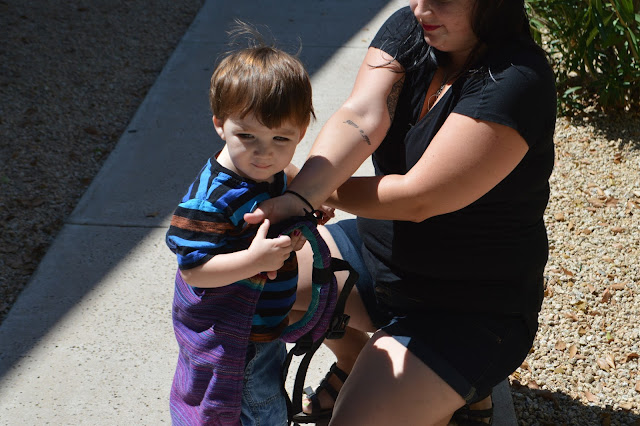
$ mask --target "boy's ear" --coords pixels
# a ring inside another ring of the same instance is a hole
[[[214,114],[212,117],[213,124],[216,131],[222,140],[225,140],[223,125],[224,124],[223,120],[218,119]]]
[[[304,127],[306,128],[302,129],[300,137],[300,142],[304,137],[305,135],[308,128],[309,127]]]

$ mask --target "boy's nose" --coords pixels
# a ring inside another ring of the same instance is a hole
[[[256,144],[255,149],[254,151],[256,155],[263,156],[269,155],[270,151],[270,149],[269,144],[260,142]]]

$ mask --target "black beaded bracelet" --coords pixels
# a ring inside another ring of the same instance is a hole
[[[284,193],[289,193],[297,197],[305,203],[310,208],[311,212],[314,212],[315,210],[311,203],[308,200],[298,193],[294,191],[286,189]]]

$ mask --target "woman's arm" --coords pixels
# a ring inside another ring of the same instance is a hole
[[[455,211],[472,203],[488,192],[507,176],[520,162],[528,150],[528,145],[516,130],[506,126],[479,120],[454,113],[449,116],[416,165],[404,175],[392,175],[373,177],[353,177],[340,187],[328,201],[330,205],[360,216],[377,219],[402,220],[420,222],[430,217]]]
[[[290,189],[300,194],[316,208],[322,204],[338,186],[345,182],[374,151],[379,145],[388,131],[404,78],[401,65],[384,52],[376,48],[369,48],[357,75],[351,94],[345,102],[331,117],[323,127],[315,141],[308,158],[302,168],[291,183]],[[276,222],[290,216],[299,215],[308,206],[294,195],[286,194],[263,202],[255,212],[245,215],[245,220],[249,223],[260,223],[266,216]]]
[[[357,75],[351,94],[345,102],[324,125],[313,145],[308,158],[292,184],[291,188],[304,196],[314,205],[319,205],[327,199],[335,189],[348,179],[375,150],[383,140],[390,126],[398,95],[403,83],[404,73],[395,71],[402,71],[402,67],[386,53],[376,48],[369,48]]]

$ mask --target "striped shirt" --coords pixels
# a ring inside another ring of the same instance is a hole
[[[276,175],[273,182],[256,182],[242,177],[220,165],[215,158],[211,158],[203,168],[176,209],[166,236],[167,245],[176,254],[179,268],[184,270],[200,266],[217,254],[234,252],[248,248],[258,228],[246,224],[243,218],[244,214],[253,211],[259,203],[271,197],[281,195],[286,188],[286,176],[282,171]],[[297,261],[293,251],[290,257],[279,271],[276,280],[267,280],[265,275],[261,274],[236,283],[240,285],[247,285],[247,280],[253,285],[258,284],[263,286],[252,321],[252,331],[251,340],[264,342],[276,339],[287,324],[287,316],[295,300],[297,285]],[[213,289],[202,289],[202,291],[216,291]]]

